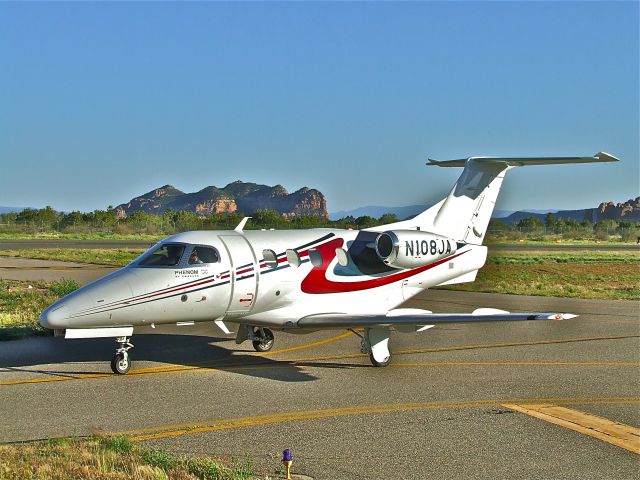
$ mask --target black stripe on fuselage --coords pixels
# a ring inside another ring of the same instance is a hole
[[[155,294],[160,293],[177,288],[181,288],[185,287],[188,288],[188,285],[194,283],[206,280],[217,277],[215,276],[220,274],[215,274],[209,276],[203,277],[196,279],[190,280],[184,283],[167,287],[153,291],[142,294],[137,295],[120,300],[114,301],[106,304],[100,305],[83,310],[81,312],[88,312],[91,310],[98,309],[114,305],[125,302],[133,302],[142,297]],[[176,270],[172,270],[175,272]]]
[[[229,281],[225,281],[223,282],[206,286],[191,290],[180,292],[170,295],[147,300],[135,303],[119,306],[101,311],[81,314],[73,316],[69,318],[76,318],[94,314],[97,314],[110,312],[124,308],[140,305],[153,302],[160,300],[171,298],[195,292],[228,284],[231,282]]]

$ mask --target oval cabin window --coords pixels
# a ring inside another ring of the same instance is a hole
[[[262,252],[264,260],[264,261],[268,267],[272,268],[276,268],[278,264],[278,260],[275,251],[274,251],[270,249],[266,249]]]
[[[318,250],[314,249],[310,249],[309,252],[309,257],[311,262],[313,266],[318,267],[322,265],[323,263],[323,258],[321,254]]]

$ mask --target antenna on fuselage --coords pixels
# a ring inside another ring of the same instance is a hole
[[[234,231],[240,233],[242,233],[245,226],[247,222],[251,217],[244,217],[235,228]]]

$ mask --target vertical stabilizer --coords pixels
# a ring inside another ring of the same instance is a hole
[[[432,227],[434,232],[462,242],[480,245],[483,241],[506,171],[511,167],[498,163],[483,163],[473,159],[468,159],[462,174],[440,207],[435,214]]]
[[[461,175],[446,198],[412,219],[376,228],[376,230],[399,229],[416,229],[428,231],[465,243],[481,245],[485,235],[506,172],[512,168],[522,166],[567,164],[578,163],[609,162],[619,161],[615,156],[602,152],[590,157],[472,157],[465,159],[442,161],[429,160],[428,165],[444,167],[465,167]]]

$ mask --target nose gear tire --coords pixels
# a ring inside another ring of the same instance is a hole
[[[111,361],[111,368],[114,373],[119,374],[125,374],[129,371],[131,363],[129,357],[129,355],[125,352],[121,352],[115,354]]]

